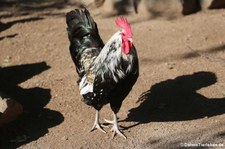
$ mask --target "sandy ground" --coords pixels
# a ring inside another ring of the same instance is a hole
[[[2,135],[0,139],[0,148],[54,148],[98,149],[103,148],[135,148],[139,149],[156,148],[182,148],[182,144],[189,145],[201,143],[215,145],[223,144],[225,149],[225,70],[225,10],[205,10],[196,14],[184,17],[179,14],[180,10],[178,4],[173,11],[163,13],[151,14],[145,9],[141,9],[138,15],[132,12],[126,16],[133,26],[134,42],[138,52],[140,63],[140,76],[133,89],[125,100],[119,113],[119,125],[123,126],[123,132],[127,137],[127,141],[118,135],[112,140],[110,128],[106,129],[106,135],[98,131],[89,132],[93,124],[95,113],[94,109],[82,103],[76,83],[77,77],[74,66],[69,54],[65,19],[64,14],[75,7],[68,6],[62,9],[57,9],[18,16],[2,17],[1,22],[4,29],[0,34],[0,83],[1,90],[17,100],[24,106],[24,113],[14,122],[0,129]],[[114,22],[116,16],[105,17],[106,6],[101,10],[91,10],[100,30],[101,36],[105,42],[118,30]],[[101,110],[101,121],[112,118],[112,113],[108,105]],[[17,136],[24,136],[20,142],[14,143]]]

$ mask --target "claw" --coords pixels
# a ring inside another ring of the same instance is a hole
[[[108,126],[100,125],[99,122],[99,113],[100,112],[96,111],[96,115],[94,124],[91,130],[89,131],[91,132],[96,129],[100,130],[101,132],[105,133],[107,132],[103,129],[101,128],[104,127],[104,128]]]
[[[110,131],[113,132],[112,136],[112,140],[116,134],[117,134],[121,136],[125,139],[126,139],[126,136],[119,130],[118,126],[117,117],[115,113],[114,114],[114,119],[113,121],[107,120],[105,119],[106,122],[110,124],[113,124],[113,126]],[[109,126],[101,125],[100,126],[99,119],[99,113],[100,112],[96,111],[96,115],[94,124],[91,130],[89,131],[91,132],[96,129],[100,130],[101,132],[106,133],[106,132],[102,127],[106,128],[105,127],[109,128],[107,127]]]
[[[91,132],[95,130],[96,129],[100,130],[101,132],[106,133],[106,131],[102,129],[102,126],[97,123],[96,124],[95,123],[90,131]]]
[[[110,124],[113,124],[113,126],[110,131],[113,132],[112,139],[113,139],[116,134],[120,135],[121,136],[125,139],[126,139],[126,136],[119,130],[118,126],[117,117],[115,113],[114,114],[114,120],[113,121],[107,120],[105,119],[106,122]]]
[[[109,121],[111,120],[104,119],[106,123],[113,124],[114,124],[114,121]]]
[[[101,124],[101,127],[105,128],[109,128],[107,125]]]
[[[126,140],[126,136],[118,129],[117,125],[114,124],[114,125],[110,131],[112,131],[113,132],[112,139],[114,138],[115,134],[117,134],[121,136]]]

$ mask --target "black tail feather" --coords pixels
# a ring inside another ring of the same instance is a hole
[[[93,19],[90,15],[89,11],[85,8],[80,8],[82,9],[76,9],[67,13],[66,15],[66,19],[68,35],[70,42],[70,53],[73,60],[76,66],[78,74],[82,76],[83,69],[81,64],[80,63],[81,57],[84,52],[87,48],[93,48],[92,55],[94,56],[98,55],[102,48],[103,48],[104,44],[102,40],[99,35],[97,25]]]
[[[66,14],[66,20],[68,28],[67,28],[69,36],[69,39],[72,40],[72,38],[76,38],[80,40],[82,40],[83,37],[88,35],[89,34],[90,34],[99,38],[100,38],[99,35],[96,23],[94,21],[90,15],[89,11],[85,8],[81,8],[83,9],[75,9],[74,11],[70,11],[70,12]]]

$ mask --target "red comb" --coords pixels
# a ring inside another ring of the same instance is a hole
[[[132,36],[131,27],[127,20],[126,18],[125,20],[125,18],[121,16],[122,17],[117,18],[115,21],[118,27],[120,27],[120,28],[125,30],[125,31],[128,36]]]

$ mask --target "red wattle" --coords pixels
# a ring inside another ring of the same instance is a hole
[[[124,41],[123,44],[123,52],[124,54],[128,54],[130,51],[130,47],[131,47],[128,41]]]

